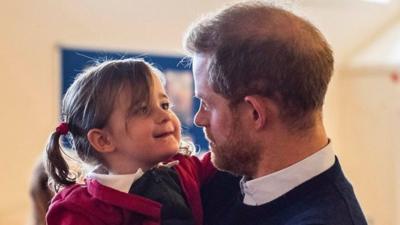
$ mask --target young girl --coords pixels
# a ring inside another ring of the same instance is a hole
[[[199,187],[214,171],[207,154],[202,161],[177,152],[188,148],[182,148],[180,122],[170,107],[170,103],[160,79],[161,73],[143,60],[137,59],[125,59],[106,62],[88,69],[77,77],[65,95],[62,104],[62,122],[51,136],[46,148],[47,154],[47,170],[57,187],[62,189],[53,199],[47,215],[47,225],[60,224],[66,225],[73,224],[149,224],[202,225],[202,210]],[[97,168],[85,177],[84,184],[78,184],[63,156],[60,137],[67,134],[71,137],[73,149],[82,161]]]

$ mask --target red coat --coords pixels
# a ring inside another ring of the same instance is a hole
[[[46,217],[48,225],[60,224],[65,225],[120,225],[124,224],[135,225],[156,225],[160,224],[161,212],[161,207],[160,203],[154,201],[137,195],[121,192],[107,187],[92,179],[87,179],[84,185],[77,184],[67,187],[57,194],[53,199]],[[179,160],[179,164],[174,167],[178,173],[183,191],[194,216],[197,225],[203,224],[203,214],[200,195],[200,186],[216,172],[210,161],[210,155],[209,153],[201,160],[195,157],[189,157],[178,155],[174,158]]]

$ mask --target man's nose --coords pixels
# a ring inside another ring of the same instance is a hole
[[[203,113],[201,109],[199,109],[195,115],[194,120],[194,124],[198,127],[205,127],[207,122],[206,116],[204,112]]]

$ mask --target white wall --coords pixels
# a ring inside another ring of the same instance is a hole
[[[398,168],[400,160],[400,140],[399,136],[400,118],[400,83],[392,82],[389,71],[374,72],[364,71],[344,71],[340,81],[340,88],[341,101],[340,114],[338,122],[340,127],[338,139],[340,148],[340,154],[344,160],[345,171],[355,185],[357,193],[366,214],[369,218],[372,225],[394,225],[400,222],[397,217],[400,210],[398,202],[400,174]]]
[[[14,0],[3,4],[0,8],[0,80],[1,124],[0,135],[3,155],[0,160],[1,181],[0,190],[0,224],[26,224],[29,209],[28,186],[32,167],[43,147],[48,135],[57,125],[60,94],[60,77],[59,46],[135,51],[144,51],[156,53],[180,53],[182,35],[187,26],[202,13],[220,7],[224,1],[192,1],[172,0],[168,1],[66,0],[44,0],[40,1]],[[394,138],[396,125],[390,120],[381,122],[380,98],[387,96],[393,97],[387,86],[382,87],[383,94],[373,94],[375,80],[366,80],[360,83],[356,79],[365,80],[360,77],[352,77],[341,80],[347,74],[337,74],[329,90],[325,110],[325,120],[331,137],[347,173],[352,180],[361,201],[368,214],[374,218],[375,224],[384,225],[394,225],[394,210],[395,176],[395,158],[390,156],[395,150],[392,146]]]
[[[400,120],[400,81],[393,80],[392,75],[400,77],[400,23],[398,19],[393,21],[387,27],[377,34],[375,38],[369,41],[369,45],[362,49],[354,55],[343,72],[340,86],[342,90],[342,103],[340,120],[342,133],[340,139],[350,147],[357,149],[358,154],[346,156],[349,162],[347,167],[350,171],[350,175],[354,174],[354,181],[366,188],[360,190],[360,195],[366,206],[367,213],[371,213],[371,220],[377,224],[400,224],[400,140],[399,136]],[[356,167],[366,168],[368,172],[363,177],[357,174],[351,169]]]

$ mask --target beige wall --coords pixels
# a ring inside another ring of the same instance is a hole
[[[341,156],[346,173],[354,185],[359,198],[371,225],[400,224],[399,215],[400,209],[399,200],[399,187],[400,175],[398,166],[400,161],[400,140],[399,136],[400,118],[400,83],[394,83],[390,78],[390,71],[380,70],[370,71],[372,70],[342,71],[337,87],[340,98],[339,122],[337,150]]]
[[[29,209],[28,186],[32,166],[38,157],[49,133],[57,124],[60,93],[60,77],[59,50],[60,46],[163,53],[181,53],[181,37],[187,25],[202,13],[221,6],[222,1],[147,1],[116,1],[102,0],[80,1],[69,0],[47,1],[28,1],[18,0],[8,2],[0,7],[0,96],[1,100],[0,135],[3,154],[0,165],[2,185],[0,187],[0,224],[26,224]],[[396,123],[381,116],[380,100],[386,96],[395,97],[386,85],[380,95],[372,92],[375,87],[373,78],[354,77],[346,78],[347,74],[338,74],[334,79],[328,95],[325,118],[330,135],[345,167],[346,172],[352,180],[357,192],[368,215],[374,218],[375,224],[384,225],[394,225],[395,208],[395,149],[400,145],[394,142]],[[389,115],[395,118],[394,112]]]

